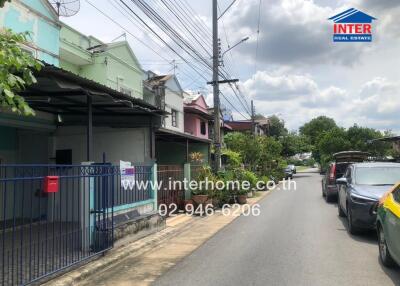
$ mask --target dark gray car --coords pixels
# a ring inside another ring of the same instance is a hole
[[[359,163],[349,165],[343,177],[336,180],[339,186],[338,197],[338,206],[339,216],[347,216],[348,226],[348,231],[352,234],[356,234],[359,230],[366,229],[374,229],[376,225],[376,215],[374,210],[377,203],[384,193],[388,191],[396,182],[400,181],[400,163]]]

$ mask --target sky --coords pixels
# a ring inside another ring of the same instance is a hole
[[[238,99],[227,85],[221,86],[221,90],[226,98],[221,97],[222,104],[233,111],[234,118],[239,120],[246,116],[250,100],[254,100],[256,112],[267,116],[275,114],[284,120],[289,130],[295,130],[308,121],[320,115],[332,117],[341,126],[348,127],[355,124],[400,133],[399,121],[400,99],[400,56],[400,0],[237,0],[219,22],[219,31],[222,52],[245,37],[250,39],[225,54],[223,68],[231,77],[240,79],[238,86],[247,103],[245,109],[242,98]],[[81,9],[77,15],[62,20],[85,34],[94,36],[105,42],[110,42],[128,30],[127,39],[144,69],[162,73],[174,73],[173,59],[176,64],[175,71],[183,89],[203,93],[212,106],[212,93],[204,78],[211,80],[211,72],[203,68],[191,69],[200,65],[183,52],[178,50],[178,55],[171,52],[165,44],[141,27],[126,12],[120,13],[121,7],[113,0],[81,0]],[[211,0],[147,0],[181,36],[188,38],[209,61],[207,51],[211,52]],[[350,8],[356,8],[378,19],[373,24],[373,41],[369,43],[336,43],[332,41],[333,25],[328,18]],[[162,3],[167,3],[176,10],[189,9],[193,26],[182,27]],[[125,0],[132,9],[156,30],[169,45],[178,49],[177,45],[159,31],[157,26],[144,16],[130,0]],[[219,0],[220,12],[233,1],[229,0]],[[106,14],[108,18],[95,9],[88,1]],[[185,64],[179,55],[190,62]],[[259,22],[259,33],[257,38],[258,18]],[[187,32],[192,31],[193,39]]]

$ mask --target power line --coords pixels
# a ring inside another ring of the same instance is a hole
[[[169,60],[162,56],[150,46],[144,42],[136,36],[132,34],[132,33],[119,23],[117,22],[106,14],[101,10],[98,8],[88,0],[85,1],[92,6],[94,8],[100,13],[111,21],[122,29],[134,38],[152,51],[158,56],[166,60]]]
[[[155,35],[171,50],[180,58],[190,66],[194,71],[200,75],[206,80],[208,79],[202,75],[195,67],[183,57],[182,57],[180,53],[179,53],[168,43],[152,28],[136,13],[122,0],[119,1],[134,15]],[[130,0],[132,1],[134,0]]]
[[[226,101],[232,108],[234,110],[239,114],[245,119],[248,120],[249,118],[245,116],[231,103],[221,91],[220,92],[220,93]]]
[[[139,0],[140,1],[135,1],[137,5],[142,5],[141,10],[150,18],[156,21],[157,26],[161,27],[164,32],[182,49],[190,56],[194,59],[196,63],[200,63],[202,67],[211,70],[210,64],[192,45],[188,44],[186,40],[177,41],[177,37],[182,36],[174,30],[169,24],[162,20],[158,14],[148,5]],[[135,15],[136,19],[140,21],[141,26],[150,31],[163,43],[180,58],[203,79],[207,80],[204,76],[204,69],[200,73],[198,65],[196,66],[183,57],[171,46],[152,28],[136,13],[123,1],[121,0],[120,1],[130,13],[124,9],[126,13]],[[138,38],[119,23],[110,17],[98,8],[92,3],[88,1],[89,4],[114,23],[120,27],[159,56],[168,62],[169,60],[162,56],[151,47]],[[235,90],[231,87],[240,104],[248,112],[246,105],[242,103]],[[182,24],[189,22],[181,18],[180,20]],[[223,73],[221,71],[221,76],[227,80],[227,76]],[[194,82],[199,80],[186,75],[194,80]],[[224,99],[228,100],[224,95]],[[196,55],[194,56],[191,52],[192,52]],[[119,12],[123,13],[119,9]],[[232,106],[234,105],[229,102]],[[188,30],[193,35],[193,33]]]
[[[140,21],[136,18],[129,14],[129,13],[126,9],[126,7],[121,4],[118,0],[114,0],[117,5],[125,12],[128,14],[123,13],[119,8],[114,6],[112,2],[110,2],[114,8],[115,8],[123,15],[128,18],[129,21],[137,27],[140,26],[139,29],[147,30],[151,33],[151,30],[148,30],[147,27]],[[160,43],[156,42],[153,38],[149,37],[149,39],[153,41],[156,45],[160,47],[162,51],[166,52],[167,51]],[[186,73],[189,73],[190,75],[190,72],[188,72],[185,66],[181,69]],[[132,20],[132,19],[136,21],[134,23]],[[191,75],[190,77],[189,75],[188,77],[192,79]],[[201,83],[204,85],[204,82]],[[167,61],[170,62],[170,60]]]
[[[148,48],[155,53],[155,54],[166,62],[171,62],[171,60],[166,58],[160,54],[160,53],[137,37],[137,36],[132,33],[125,27],[108,15],[94,4],[87,0],[86,0],[88,4],[89,4],[96,10],[105,17],[115,24],[121,28],[130,35],[136,39],[146,47]],[[142,24],[142,26],[138,27],[138,24],[134,23],[130,18],[128,13],[128,16],[121,11],[118,7],[114,6],[112,2],[110,2],[111,5],[123,15],[133,24],[137,27],[142,30],[145,26],[141,23],[139,21],[139,25]],[[165,52],[165,48],[160,45],[160,44],[156,42],[151,38],[149,37],[150,41],[151,40]],[[126,10],[122,7],[124,6],[120,6],[122,10],[126,12]],[[120,5],[117,1],[116,4]],[[207,80],[207,79],[203,77],[203,79]],[[202,82],[203,85],[206,82]]]

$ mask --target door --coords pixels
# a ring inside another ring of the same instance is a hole
[[[399,264],[400,262],[400,205],[400,187],[399,185],[393,193],[393,203],[391,203],[387,211],[387,217],[386,221],[387,227],[387,237],[388,245],[392,255]]]

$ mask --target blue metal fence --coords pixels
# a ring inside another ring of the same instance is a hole
[[[109,249],[113,244],[113,207],[115,187],[119,185],[119,167],[112,166],[30,165],[0,165],[0,285],[21,285],[29,283]],[[52,179],[58,179],[58,187],[55,193],[45,193],[45,181],[47,176],[57,176]]]

